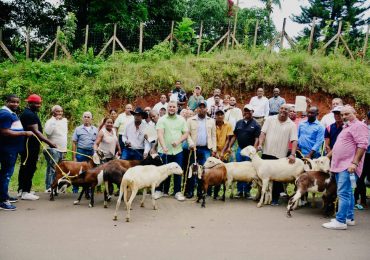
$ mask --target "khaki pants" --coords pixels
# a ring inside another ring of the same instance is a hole
[[[254,118],[260,126],[262,129],[265,119],[263,117],[261,118],[256,119],[258,118]]]

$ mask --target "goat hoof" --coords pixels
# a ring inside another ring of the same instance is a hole
[[[158,209],[155,205],[153,208],[153,210],[157,210]]]
[[[75,205],[79,205],[80,203],[81,202],[77,200],[72,203]]]
[[[205,208],[205,205],[203,204],[202,203],[201,208]]]
[[[89,207],[90,208],[94,207],[93,206],[90,202]]]
[[[54,198],[50,198],[50,201],[54,201],[55,199]]]
[[[106,205],[104,205],[104,208],[108,208],[108,206]]]
[[[257,205],[258,208],[262,207],[262,205],[263,204],[259,203]]]
[[[140,207],[144,207],[144,206],[143,202],[140,206]]]
[[[126,222],[130,222],[130,218],[126,218]]]
[[[287,213],[287,217],[290,218],[293,216],[289,213]]]
[[[118,217],[117,219],[117,216],[114,216],[113,219],[115,221],[117,221]]]

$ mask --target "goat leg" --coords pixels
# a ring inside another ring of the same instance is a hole
[[[147,189],[145,188],[144,187],[143,192],[142,198],[140,206],[143,207],[144,207],[145,195],[146,197]]]
[[[224,182],[223,185],[223,191],[224,189],[223,194],[222,201],[225,201],[226,189],[226,182]]]
[[[205,199],[207,194],[208,186],[209,185],[202,185],[202,202],[201,207],[204,208],[205,208]]]
[[[106,180],[104,187],[105,185],[104,192],[104,208],[105,208],[109,207],[107,205],[108,198],[107,193],[108,186],[108,182]]]
[[[82,190],[77,200],[75,202],[74,200],[74,205],[79,205],[82,197],[85,192],[86,188],[84,185],[82,188]]]
[[[91,197],[89,207],[91,207],[89,208],[94,207],[94,197],[95,185],[92,185],[91,188]]]
[[[152,200],[153,210],[156,210],[157,209],[156,204],[154,197],[155,189],[155,184],[152,184],[151,190],[151,194]]]

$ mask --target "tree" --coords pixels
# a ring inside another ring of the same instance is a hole
[[[280,10],[281,8],[281,1],[279,0],[259,0],[264,3],[265,3],[265,9],[267,10],[267,14],[268,14],[267,18],[270,19],[273,9],[273,5],[277,5],[279,8]]]

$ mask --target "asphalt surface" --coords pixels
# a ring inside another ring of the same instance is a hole
[[[257,207],[254,201],[242,199],[238,200],[214,201],[208,198],[206,208],[202,208],[193,201],[178,202],[173,198],[163,198],[157,201],[158,210],[152,210],[151,201],[147,200],[144,208],[140,208],[139,196],[134,200],[130,223],[125,222],[124,202],[121,206],[117,221],[112,221],[116,197],[107,210],[103,208],[102,194],[96,195],[96,204],[94,208],[88,208],[88,202],[84,199],[79,206],[72,205],[75,197],[71,194],[62,194],[53,202],[48,201],[48,194],[41,194],[40,201],[19,201],[16,205],[18,211],[10,212],[0,211],[0,259],[61,259],[65,260],[82,259],[235,259],[370,259],[370,210],[356,211],[357,225],[344,231],[326,230],[320,225],[328,220],[323,217],[320,209],[304,208],[292,212],[292,219],[285,216],[286,205]]]

